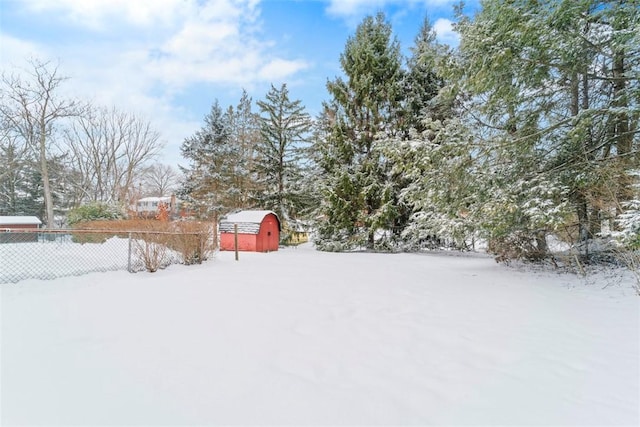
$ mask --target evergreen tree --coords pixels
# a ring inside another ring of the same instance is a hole
[[[256,194],[259,194],[261,190],[254,172],[254,166],[256,154],[256,147],[260,141],[259,117],[252,109],[252,100],[244,89],[240,100],[233,113],[229,115],[233,118],[231,136],[233,142],[237,147],[238,153],[234,167],[234,194],[236,194],[236,199],[234,205],[235,209],[242,209],[251,207]]]
[[[302,168],[305,161],[304,156],[312,123],[310,118],[300,100],[290,101],[288,87],[284,84],[278,89],[272,85],[264,100],[257,102],[261,115],[259,120],[261,140],[256,147],[256,156],[254,168],[263,192],[256,195],[256,203],[264,208],[271,209],[277,213],[283,223],[296,218],[304,207],[305,199],[300,183],[302,176]]]
[[[469,148],[475,162],[495,178],[486,182],[493,194],[477,209],[484,214],[479,220],[492,243],[492,249],[502,256],[544,256],[546,245],[545,236],[562,225],[578,224],[573,240],[585,241],[598,233],[601,216],[610,212],[628,196],[628,171],[638,159],[633,155],[638,139],[638,83],[637,72],[639,59],[638,42],[640,9],[638,1],[613,2],[592,0],[572,1],[508,1],[486,0],[473,20],[462,17],[458,30],[461,34],[460,61],[453,76],[471,97],[465,108],[473,113],[466,118],[475,120],[476,139],[482,143]]]
[[[315,218],[322,215],[323,209],[323,195],[326,191],[324,176],[323,172],[325,169],[322,162],[327,156],[325,149],[328,145],[328,134],[330,127],[330,111],[326,108],[323,109],[313,121],[311,136],[311,142],[306,149],[306,153],[305,157],[308,161],[304,168],[301,184],[304,192],[307,196],[308,206],[302,212],[303,216],[307,219]]]
[[[26,188],[27,179],[29,172],[33,167],[33,160],[30,159],[28,150],[14,137],[7,131],[3,131],[0,137],[0,157],[4,160],[0,164],[0,215],[33,215],[33,212],[29,213],[24,205],[24,197],[27,193]]]
[[[414,129],[418,134],[422,134],[426,129],[424,121],[427,117],[436,120],[442,120],[449,116],[449,112],[446,106],[439,105],[437,96],[439,92],[445,85],[445,80],[437,71],[438,64],[446,52],[446,48],[437,43],[435,33],[428,18],[426,17],[411,49],[411,55],[407,63],[407,72],[405,80],[406,114],[403,126],[407,135],[409,129]]]
[[[410,249],[438,248],[443,246],[465,249],[472,248],[478,227],[475,222],[478,217],[473,210],[478,200],[484,200],[483,188],[477,184],[481,180],[480,171],[472,160],[471,149],[473,141],[473,135],[462,120],[455,115],[443,121],[426,119],[422,122],[426,129],[417,138],[401,142],[395,156],[394,170],[407,181],[401,200],[411,208],[412,215],[402,234],[406,247]]]
[[[19,190],[20,192],[17,205],[17,212],[23,215],[33,215],[39,218],[46,218],[46,210],[43,196],[42,195],[42,178],[41,173],[35,164],[27,170],[24,181],[22,182]]]
[[[323,217],[316,242],[319,248],[327,250],[339,250],[359,246],[374,247],[375,234],[378,229],[393,230],[397,212],[394,197],[395,188],[390,176],[390,165],[381,148],[397,135],[402,116],[402,84],[403,74],[399,43],[392,36],[391,26],[385,21],[385,16],[381,13],[374,17],[366,17],[356,30],[356,34],[348,39],[340,60],[346,79],[338,78],[328,82],[327,87],[332,99],[325,107],[329,114],[327,136],[325,147],[318,147],[324,155],[322,161],[324,185]]]
[[[0,135],[0,158],[4,159],[0,164],[0,215],[34,215],[40,218],[46,218],[46,211],[44,203],[42,177],[36,158],[31,150],[6,128]],[[69,182],[73,177],[73,169],[68,163],[68,156],[64,154],[52,154],[47,162],[51,200],[55,207],[54,214],[62,213],[75,204],[76,200],[73,197],[73,184]]]
[[[229,113],[222,110],[216,99],[212,106],[210,113],[205,116],[203,127],[192,136],[186,139],[181,146],[182,156],[190,162],[188,167],[180,167],[185,176],[179,195],[191,206],[199,217],[216,219],[221,214],[228,212],[232,207],[229,200],[229,189],[233,187],[233,183],[237,153],[237,146],[230,143],[231,133]]]
[[[407,70],[404,82],[404,116],[401,125],[402,132],[399,136],[400,141],[393,141],[385,146],[385,153],[392,162],[392,177],[396,190],[395,195],[398,214],[396,225],[402,232],[403,246],[412,249],[427,246],[437,246],[445,242],[461,247],[466,247],[468,222],[452,214],[458,209],[450,202],[451,184],[458,182],[464,171],[459,166],[463,164],[465,155],[460,152],[464,128],[459,120],[451,121],[457,117],[450,95],[442,89],[447,85],[442,70],[450,51],[445,46],[438,44],[428,18],[426,17],[411,49],[412,54],[407,62]],[[464,158],[459,163],[456,157],[447,157],[460,155]],[[462,188],[455,188],[459,195]]]

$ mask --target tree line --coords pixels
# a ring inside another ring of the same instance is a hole
[[[163,146],[159,134],[148,121],[134,114],[65,97],[62,92],[67,79],[59,75],[57,65],[39,60],[30,60],[28,69],[20,73],[3,73],[0,80],[0,154],[3,160],[0,164],[0,215],[35,215],[42,218],[47,227],[53,227],[64,221],[65,214],[71,209],[87,203],[100,203],[117,206],[123,211],[131,200],[144,194],[160,196],[167,189],[176,185],[178,175],[170,166],[154,163]]]
[[[245,95],[239,105],[224,112],[215,104],[202,130],[183,144],[183,153],[192,163],[183,170],[191,177],[182,193],[218,215],[237,208],[258,207],[273,209],[286,220],[302,218],[313,221],[319,250],[406,250],[435,244],[470,249],[479,238],[489,243],[489,250],[503,259],[518,257],[537,259],[548,255],[547,238],[552,235],[587,252],[592,240],[618,233],[637,237],[640,226],[635,178],[637,174],[640,109],[640,5],[638,1],[509,1],[485,0],[472,18],[457,10],[460,45],[454,49],[439,43],[427,18],[405,58],[384,14],[366,17],[346,42],[340,61],[342,75],[326,82],[329,99],[323,103],[322,112],[311,121],[298,101],[289,101],[287,87],[273,88],[249,122],[250,103]],[[198,193],[209,187],[208,200]],[[198,177],[211,182],[200,187]]]
[[[384,14],[365,17],[347,41],[339,59],[343,74],[327,81],[328,98],[317,116],[311,118],[300,100],[293,99],[286,84],[272,86],[264,98],[255,102],[245,91],[236,106],[222,107],[216,99],[201,128],[182,142],[181,150],[184,161],[179,195],[197,217],[212,219],[241,208],[274,209],[286,227],[301,219],[314,226],[316,246],[322,250],[410,250],[426,246],[470,248],[480,239],[489,243],[489,250],[503,258],[545,258],[549,235],[587,251],[592,240],[609,235],[624,235],[625,241],[640,246],[640,205],[637,186],[640,103],[640,4],[639,0],[612,1],[582,0],[576,1],[484,0],[475,16],[465,16],[458,7],[456,28],[461,40],[457,49],[438,43],[428,18],[424,22],[406,56]],[[79,141],[92,145],[84,122],[92,126],[101,121],[90,115],[65,131],[67,145],[86,158],[75,169],[74,185],[98,191],[103,200],[122,200],[130,173],[96,173],[92,155]],[[56,150],[42,162],[40,136],[54,131],[46,125],[37,131],[4,132],[2,150],[21,138],[12,150],[28,150],[41,176],[55,170]],[[61,103],[60,116],[70,115],[75,106]],[[133,126],[126,127],[150,140],[153,135]],[[114,118],[103,126],[125,125],[128,121]],[[42,177],[29,182],[43,183]]]
[[[312,210],[314,198],[310,184],[305,180],[305,174],[310,168],[309,159],[310,137],[313,121],[300,100],[291,100],[286,83],[278,87],[272,86],[264,99],[256,102],[259,111],[254,111],[252,100],[245,90],[237,106],[222,108],[217,100],[213,104],[210,112],[205,116],[202,128],[182,143],[181,152],[189,164],[179,167],[184,175],[184,180],[178,194],[196,215],[214,220],[234,210],[250,208],[268,209],[275,211],[285,225],[294,220],[307,217]]]

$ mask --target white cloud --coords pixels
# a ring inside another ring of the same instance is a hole
[[[275,59],[266,64],[260,69],[259,74],[263,80],[271,82],[277,81],[282,82],[289,76],[308,67],[307,63],[303,61],[294,61],[279,59]]]
[[[140,26],[148,26],[160,23],[169,23],[185,9],[189,8],[189,2],[184,0],[156,0],[152,1],[136,0],[23,0],[25,5],[32,10],[38,12],[58,12],[66,14],[69,20],[77,25],[98,29],[104,28],[115,20],[123,21],[129,24]]]
[[[436,33],[436,38],[442,43],[448,44],[450,46],[454,47],[458,45],[460,40],[460,35],[453,28],[453,22],[450,20],[444,18],[440,18],[433,24],[433,28]]]
[[[283,58],[271,53],[269,42],[260,39],[257,22],[259,14],[256,1],[238,1],[216,0],[203,5],[195,4],[192,12],[184,19],[179,30],[167,37],[164,43],[158,47],[157,55],[149,63],[149,73],[164,83],[178,89],[193,81],[212,83],[233,83],[243,85],[249,85],[275,77],[284,78],[304,69],[307,65],[300,60]]]
[[[210,24],[205,22],[193,22],[187,24],[176,34],[165,43],[163,51],[164,53],[185,59],[206,57],[220,47],[224,41],[232,39],[238,36],[238,28],[234,23],[228,22],[215,22]]]
[[[25,0],[30,13],[40,13],[66,25],[82,26],[85,35],[74,42],[58,44],[50,40],[33,43],[0,33],[3,68],[15,65],[25,67],[24,59],[31,56],[60,62],[60,74],[71,78],[65,89],[69,94],[102,105],[112,106],[144,116],[155,124],[169,144],[169,155],[177,160],[177,145],[197,128],[200,117],[195,118],[187,106],[176,105],[175,99],[182,91],[206,85],[221,85],[225,87],[255,87],[277,80],[293,79],[296,73],[307,67],[307,63],[295,58],[285,58],[276,51],[269,40],[262,40],[259,25],[260,12],[257,0],[57,0]],[[117,34],[117,43],[112,41]]]
[[[30,58],[38,58],[43,56],[43,51],[41,47],[34,43],[16,38],[4,33],[0,33],[0,40],[2,64],[17,67],[24,65],[23,60]]]

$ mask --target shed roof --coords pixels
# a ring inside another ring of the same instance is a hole
[[[273,211],[267,210],[246,210],[235,213],[227,215],[222,221],[237,223],[245,222],[250,223],[256,223],[260,224],[267,214],[272,214],[278,217]]]
[[[278,221],[278,228],[280,228],[280,220],[275,212],[268,210],[246,210],[231,214],[229,214],[220,221],[220,232],[233,232],[233,225],[238,223],[238,232],[242,234],[258,234],[262,222],[267,215],[272,214],[275,216]]]
[[[40,225],[43,223],[35,216],[0,216],[0,225]]]

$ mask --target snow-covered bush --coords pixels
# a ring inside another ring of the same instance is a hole
[[[527,180],[523,179],[517,180],[511,183],[505,181],[495,188],[493,196],[485,201],[482,208],[483,223],[482,228],[489,241],[488,251],[494,254],[499,262],[514,259],[541,260],[549,254],[546,239],[548,234],[554,232],[566,222],[569,212],[566,195],[567,189],[553,180],[539,176]]]
[[[119,208],[108,204],[97,202],[93,202],[70,210],[67,215],[67,222],[72,226],[81,222],[101,220],[111,220],[120,219],[124,216]]]
[[[334,235],[322,234],[322,227],[320,227],[320,232],[315,235],[314,242],[316,248],[321,251],[330,252],[346,252],[365,247],[365,239],[357,237],[361,235],[349,235],[345,232],[340,232]]]
[[[619,231],[615,231],[611,234],[626,247],[632,250],[640,250],[640,200],[632,200],[624,204],[624,212],[619,215],[616,221],[619,227]]]

